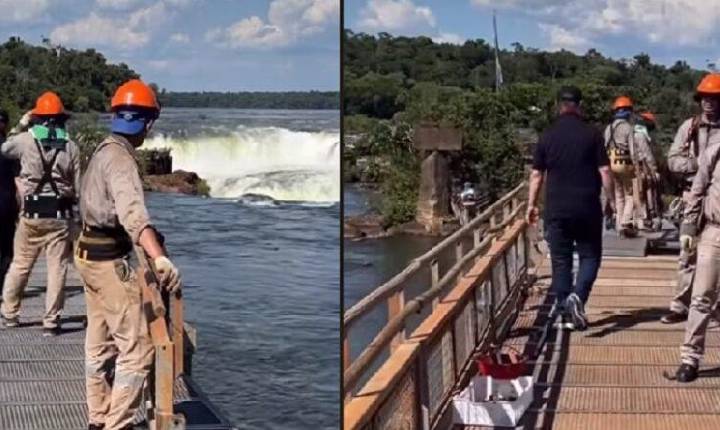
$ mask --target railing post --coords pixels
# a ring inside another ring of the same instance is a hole
[[[343,373],[350,366],[351,362],[351,355],[350,357],[351,352],[350,348],[348,328],[345,328],[343,335],[343,361],[342,359]]]
[[[388,309],[388,321],[391,321],[395,317],[400,314],[403,309],[404,305],[404,290],[400,289],[389,297],[387,301]],[[403,328],[395,335],[390,344],[390,352],[394,351],[397,347],[405,338],[405,328],[403,324]]]
[[[455,264],[459,264],[463,257],[463,249],[462,238],[459,238],[455,245]],[[461,270],[456,279],[460,279],[464,274],[464,268],[461,268]]]
[[[496,228],[497,224],[496,218],[496,214],[494,211],[490,216],[489,222],[491,233],[493,236],[492,243],[495,243],[498,239],[500,235],[496,232],[493,230]]]
[[[173,417],[173,386],[174,382],[173,357],[173,345],[171,341],[170,343],[155,346],[155,397],[156,426],[157,430],[166,430],[171,429]]]
[[[185,372],[184,356],[185,352],[184,347],[184,321],[183,308],[182,293],[178,292],[170,297],[170,316],[171,334],[174,347],[174,377],[176,378]]]
[[[438,260],[434,259],[431,263],[431,287],[433,288],[438,285],[439,281],[439,269]],[[439,303],[440,299],[440,295],[439,295],[432,299],[432,305],[433,311]]]
[[[425,346],[422,345],[416,359],[417,385],[416,387],[418,392],[419,406],[418,416],[419,418],[419,428],[422,430],[430,430],[430,403],[429,386],[427,370],[427,355]]]

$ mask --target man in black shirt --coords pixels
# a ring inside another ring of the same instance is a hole
[[[531,172],[527,220],[531,224],[537,224],[540,209],[536,206],[539,191],[546,179],[544,218],[545,235],[550,248],[552,271],[552,291],[556,296],[556,302],[551,313],[552,321],[560,314],[570,318],[572,326],[578,330],[585,330],[588,323],[583,311],[601,263],[603,215],[600,200],[601,185],[605,188],[606,196],[613,196],[613,186],[602,133],[582,119],[580,113],[581,91],[575,87],[563,87],[558,94],[560,114],[556,121],[543,133],[535,149],[532,174]],[[579,258],[579,266],[575,288],[573,290],[573,254],[576,250]],[[607,211],[613,211],[613,199],[609,197]]]
[[[15,178],[17,171],[17,162],[5,158],[0,155],[0,293],[1,293],[5,275],[8,269],[13,256],[13,242],[18,212],[16,194]],[[5,141],[7,128],[9,119],[7,112],[0,110],[0,144]]]

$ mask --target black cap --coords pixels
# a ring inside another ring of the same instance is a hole
[[[7,124],[9,121],[9,117],[8,113],[4,109],[0,109],[0,122],[3,122]]]
[[[558,92],[558,97],[557,95],[559,101],[569,101],[573,102],[578,103],[582,100],[582,94],[580,89],[574,86],[563,86]]]

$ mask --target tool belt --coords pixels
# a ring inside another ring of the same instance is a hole
[[[69,198],[55,195],[44,195],[32,194],[24,197],[23,211],[22,215],[27,218],[34,219],[72,219],[72,212],[73,200]]]
[[[92,261],[103,261],[112,260],[125,257],[132,252],[133,248],[132,242],[130,237],[122,227],[112,228],[107,228],[87,226],[83,226],[82,232],[79,238],[76,250],[76,255],[82,259]]]

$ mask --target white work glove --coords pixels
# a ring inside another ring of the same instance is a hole
[[[685,234],[680,236],[679,241],[680,239],[680,245],[682,250],[687,251],[691,251],[694,247],[695,243],[693,236]]]
[[[27,130],[29,128],[31,120],[32,115],[32,111],[27,111],[21,118],[15,128],[18,132],[23,132]]]
[[[163,287],[172,294],[173,294],[180,290],[181,286],[181,280],[179,271],[176,266],[172,263],[168,257],[164,256],[161,256],[154,259],[154,264],[160,278],[160,281]]]

